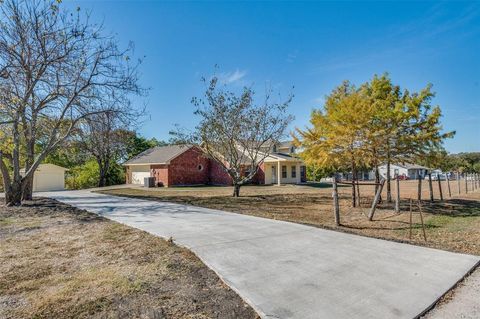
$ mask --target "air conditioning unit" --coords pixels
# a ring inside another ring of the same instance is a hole
[[[155,187],[155,177],[145,177],[144,180],[144,187],[149,188]]]

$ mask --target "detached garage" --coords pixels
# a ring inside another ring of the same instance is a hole
[[[69,170],[58,165],[50,164],[40,164],[34,174],[33,187],[33,191],[50,191],[65,190],[65,172]]]

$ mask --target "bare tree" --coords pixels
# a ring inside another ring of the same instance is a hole
[[[67,139],[76,128],[79,122],[93,115],[105,112],[108,108],[98,108],[99,105],[115,105],[114,101],[124,101],[129,94],[140,94],[142,90],[137,83],[137,62],[131,63],[129,57],[133,47],[120,51],[113,36],[104,35],[102,26],[91,23],[88,14],[70,13],[62,9],[57,1],[45,0],[7,0],[0,2],[0,97],[1,101],[0,124],[2,130],[10,132],[12,137],[11,150],[1,149],[0,154],[0,168],[3,177],[7,205],[19,205],[22,199],[31,199],[33,174],[44,158]],[[25,168],[25,176],[20,176],[20,168],[23,163]]]
[[[208,81],[203,79],[207,86],[204,99],[200,98],[193,98],[192,102],[196,108],[195,115],[200,116],[200,121],[193,132],[189,133],[179,130],[171,132],[174,136],[173,140],[198,145],[208,157],[216,161],[231,178],[234,187],[233,196],[238,198],[240,191],[240,187],[251,181],[258,171],[260,166],[269,155],[272,148],[285,134],[287,127],[294,118],[287,114],[287,108],[294,96],[289,96],[286,101],[279,103],[271,103],[271,90],[268,90],[263,103],[258,106],[254,101],[254,91],[250,88],[243,88],[242,92],[238,95],[228,90],[224,87],[219,88],[217,76]]]
[[[136,133],[130,130],[141,116],[142,112],[131,108],[128,104],[123,107],[113,109],[109,111],[91,116],[81,121],[77,135],[80,139],[80,146],[96,159],[99,169],[99,175],[98,186],[101,187],[113,184],[109,178],[110,167],[113,163],[122,159],[126,159],[130,140]]]

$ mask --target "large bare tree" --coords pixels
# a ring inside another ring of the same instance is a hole
[[[218,78],[214,76],[209,80],[203,79],[207,86],[204,98],[193,98],[192,102],[196,108],[195,115],[199,116],[200,121],[193,132],[178,130],[171,133],[175,136],[173,141],[195,144],[210,158],[217,162],[231,178],[234,187],[233,196],[238,198],[240,191],[240,187],[250,182],[258,171],[260,166],[269,155],[273,145],[277,144],[284,135],[288,126],[294,118],[286,112],[292,98],[291,94],[284,102],[276,103],[271,101],[271,90],[268,90],[262,103],[258,104],[254,102],[254,91],[246,86],[239,95],[227,90],[226,86],[220,86]]]
[[[137,70],[138,62],[131,63],[130,58],[132,47],[121,50],[113,37],[104,33],[102,26],[90,22],[88,14],[70,13],[63,9],[58,1],[40,0],[0,0],[0,122],[1,130],[11,135],[11,147],[0,148],[0,168],[3,178],[7,205],[20,205],[22,198],[31,199],[33,173],[44,158],[67,139],[76,128],[79,122],[91,116],[109,111],[119,103],[125,102],[130,94],[140,94],[142,90],[137,83]],[[19,173],[22,165],[25,169],[23,176]]]

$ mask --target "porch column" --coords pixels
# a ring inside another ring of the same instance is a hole
[[[281,171],[282,173],[281,166],[281,162],[279,161],[277,161],[277,185],[280,186],[281,184],[281,177],[282,179]]]

